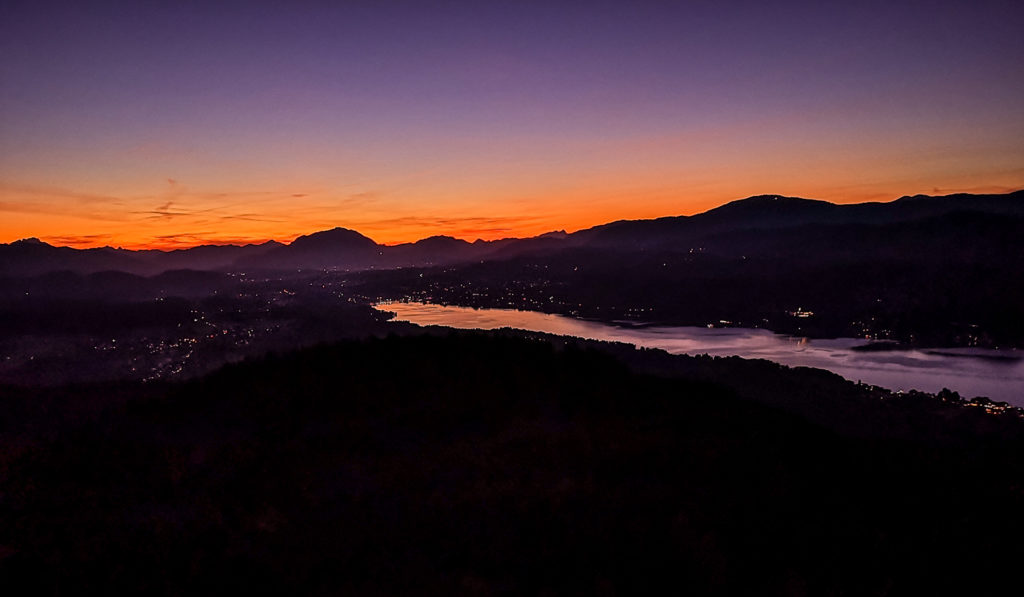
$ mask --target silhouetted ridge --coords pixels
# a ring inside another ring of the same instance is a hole
[[[479,245],[475,246],[469,242],[446,235],[436,235],[414,242],[385,247],[383,252],[384,260],[384,265],[390,266],[435,265],[460,261],[484,254],[488,250],[486,246]]]
[[[423,245],[438,244],[442,245],[457,244],[461,245],[464,244],[469,244],[468,242],[448,235],[435,235],[420,240],[411,244]]]
[[[371,239],[353,230],[337,227],[332,229],[298,237],[292,243],[272,249],[262,254],[238,260],[234,265],[239,268],[276,269],[359,269],[374,266],[380,262],[383,248]]]
[[[575,247],[627,250],[685,250],[706,248],[728,235],[743,234],[742,246],[756,248],[760,242],[753,237],[766,231],[794,230],[806,226],[890,225],[940,217],[952,213],[973,213],[992,216],[1024,217],[1024,190],[1010,193],[981,195],[959,194],[936,197],[917,195],[885,203],[833,204],[825,201],[775,195],[760,195],[734,201],[700,214],[643,220],[622,220],[567,234],[563,231],[550,232],[533,238],[467,242],[448,236],[434,236],[412,243],[383,247],[356,231],[340,227],[297,237],[289,246],[272,241],[258,245],[209,245],[174,251],[135,251],[107,248],[82,250],[53,246],[33,238],[0,246],[0,275],[31,275],[63,269],[84,273],[113,269],[145,275],[172,269],[238,270],[355,269],[440,265],[483,260],[504,260],[522,255],[558,251]]]
[[[911,198],[905,197],[889,203],[834,204],[825,201],[775,195],[760,195],[734,201],[700,214],[647,220],[623,220],[577,232],[570,236],[575,245],[632,248],[663,248],[686,249],[699,247],[711,238],[725,234],[741,232],[749,236],[758,231],[791,229],[815,225],[889,225],[939,217],[952,213],[974,213],[991,215],[1024,217],[1024,190],[1002,195],[972,195],[962,194],[939,197],[916,196]]]
[[[53,246],[40,240],[39,238],[35,237],[29,237],[15,241],[12,245],[34,245]]]
[[[731,202],[693,217],[702,219],[723,218],[775,218],[783,222],[787,218],[801,218],[813,215],[817,216],[830,213],[837,209],[842,209],[839,205],[820,200],[808,199],[775,195],[759,195]]]
[[[297,237],[289,246],[293,249],[313,250],[320,249],[336,249],[340,248],[351,249],[374,249],[378,247],[377,243],[365,236],[353,230],[337,227],[330,230],[323,231]]]

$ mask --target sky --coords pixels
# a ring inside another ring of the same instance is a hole
[[[199,244],[279,241],[337,226],[355,229],[381,243],[398,243],[444,233],[469,240],[528,236],[561,229],[571,231],[615,220],[698,213],[729,201],[757,194],[785,194],[843,203],[891,200],[903,195],[1011,191],[1024,187],[1024,12],[1018,2],[663,2],[239,2],[6,2],[0,3],[0,243],[32,236],[59,245],[176,248]]]

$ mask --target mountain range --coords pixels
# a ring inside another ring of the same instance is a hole
[[[245,245],[206,245],[177,250],[131,250],[107,247],[87,249],[54,246],[33,238],[0,245],[0,276],[33,276],[61,270],[84,274],[113,270],[147,276],[180,269],[235,272],[243,271],[356,270],[441,265],[511,258],[519,255],[570,248],[620,249],[624,251],[693,250],[718,253],[730,257],[774,251],[802,251],[809,244],[829,255],[855,247],[859,250],[904,250],[915,235],[945,236],[972,243],[976,234],[961,234],[965,229],[986,236],[1016,235],[1024,221],[1024,190],[1003,194],[958,194],[942,196],[908,196],[889,202],[845,204],[774,195],[762,195],[734,201],[700,214],[644,220],[622,220],[571,233],[557,231],[531,238],[468,242],[448,236],[434,236],[413,243],[382,245],[356,231],[340,227],[301,236],[287,245],[275,241]]]

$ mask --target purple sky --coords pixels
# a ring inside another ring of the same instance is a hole
[[[165,236],[185,244],[213,240],[282,238],[336,224],[356,228],[385,243],[447,232],[468,238],[530,234],[553,228],[575,228],[617,218],[691,213],[748,194],[775,192],[845,201],[885,199],[916,192],[1013,189],[1024,186],[1024,15],[1019,2],[823,3],[455,3],[343,2],[51,3],[5,1],[0,9],[0,222],[0,243],[31,235],[66,238],[78,244],[153,244]]]

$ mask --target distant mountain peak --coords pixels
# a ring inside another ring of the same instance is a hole
[[[738,204],[760,204],[778,202],[803,203],[828,203],[820,200],[789,196],[777,194],[762,194],[748,197],[743,199],[739,199],[728,203],[722,206]]]
[[[22,239],[13,242],[12,244],[19,245],[30,245],[49,246],[53,246],[42,241],[36,237],[30,237]]]
[[[299,248],[305,247],[310,248],[329,246],[338,246],[345,245],[352,246],[377,247],[376,242],[356,231],[341,227],[335,228],[297,237],[289,246]]]
[[[804,210],[808,208],[821,210],[826,209],[834,209],[836,205],[827,201],[780,195],[757,195],[742,199],[736,200],[705,212],[705,214],[739,213],[753,211],[776,212],[785,212],[797,210]]]
[[[435,235],[417,241],[412,244],[419,245],[450,244],[468,244],[467,242],[448,235]]]

